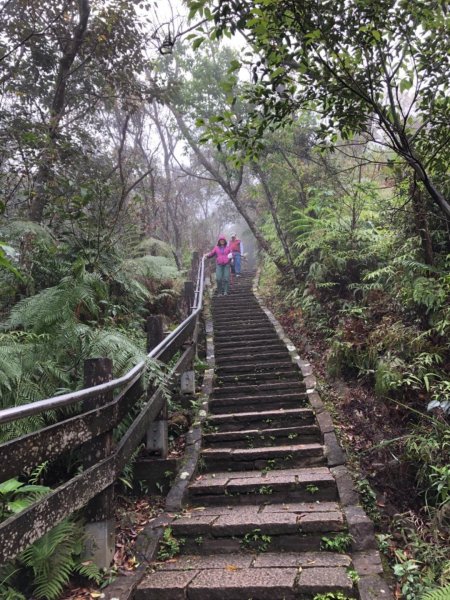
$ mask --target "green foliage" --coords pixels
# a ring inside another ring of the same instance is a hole
[[[105,255],[97,254],[91,258],[78,258],[73,262],[62,262],[64,273],[56,283],[24,298],[13,306],[4,325],[6,332],[0,333],[0,391],[2,408],[30,402],[81,387],[83,383],[83,360],[95,356],[112,357],[115,374],[120,375],[145,358],[144,317],[150,304],[168,298],[175,299],[177,292],[169,287],[178,275],[172,259],[160,256],[140,256],[127,260],[115,249],[110,248]],[[14,222],[10,232],[17,230],[35,235],[46,244],[39,256],[42,265],[52,266],[54,257],[68,250],[63,244],[57,246],[46,230],[37,226]],[[0,437],[6,440],[38,428],[58,418],[54,411],[1,427]],[[160,373],[158,365],[149,363],[147,373],[152,378],[158,378]],[[61,265],[55,272],[61,276]],[[138,255],[144,249],[137,249]]]
[[[357,478],[355,482],[355,485],[358,491],[360,498],[361,503],[365,511],[375,523],[380,522],[380,512],[378,508],[376,503],[377,499],[375,493],[366,479]]]
[[[360,577],[356,570],[351,568],[347,568],[346,573],[350,580],[355,584],[360,580]]]
[[[49,492],[50,488],[44,486],[32,484],[25,484],[15,479],[10,479],[0,484],[0,522],[9,516],[20,512],[36,501],[38,499]]]
[[[57,600],[72,575],[76,573],[98,584],[102,578],[100,571],[91,561],[82,561],[81,557],[85,539],[82,525],[74,520],[66,519],[57,525],[25,550],[14,562],[2,566],[0,570],[0,593],[2,598],[10,598],[10,600],[18,600],[25,597],[21,594],[31,590],[34,598],[47,600]]]
[[[420,600],[450,600],[450,586],[446,586],[438,589],[431,590],[426,592],[421,596]]]
[[[313,600],[350,600],[350,598],[341,592],[326,592],[328,593],[321,594],[317,594],[315,595]]]
[[[423,494],[426,505],[439,507],[445,504],[449,497],[450,487],[448,464],[450,460],[450,428],[441,426],[438,422],[432,421],[428,424],[419,424],[407,438],[405,444],[405,459],[409,461],[416,466],[416,477],[419,488]]]
[[[231,106],[239,99],[250,107],[245,117],[237,120],[224,111],[220,117],[220,128],[211,123],[209,138],[220,144],[226,144],[247,159],[254,159],[264,147],[261,139],[264,133],[282,127],[295,119],[299,111],[315,109],[323,118],[316,135],[326,149],[339,147],[342,140],[351,142],[362,137],[388,148],[407,167],[412,166],[418,179],[423,181],[436,207],[449,215],[449,208],[440,195],[444,193],[448,149],[445,141],[449,134],[446,61],[446,35],[447,13],[443,3],[436,3],[432,12],[421,6],[404,2],[387,5],[355,1],[318,4],[312,0],[305,1],[288,11],[280,11],[277,0],[244,0],[237,4],[231,0],[190,0],[191,15],[205,15],[212,27],[211,34],[214,38],[243,31],[253,51],[243,55],[243,62],[252,74],[252,81],[241,88],[239,96],[230,99]],[[369,124],[374,115],[382,135],[377,137]],[[434,174],[442,186],[429,185]],[[406,49],[399,55],[399,47]],[[429,154],[434,157],[427,163]]]
[[[350,534],[345,532],[341,532],[332,537],[324,536],[321,539],[321,549],[324,550],[333,552],[344,553],[348,551],[352,542],[352,538]]]
[[[99,571],[92,563],[83,564],[77,560],[83,549],[83,538],[81,525],[66,519],[38,540],[22,553],[21,558],[22,563],[33,571],[33,592],[37,599],[43,598],[50,600],[58,598],[73,572],[77,571],[81,574],[97,582],[101,579]]]
[[[273,489],[271,486],[267,486],[267,485],[265,486],[260,486],[259,490],[258,488],[258,493],[262,495],[270,495],[273,493]]]
[[[407,598],[416,599],[431,588],[448,585],[450,581],[450,562],[448,558],[448,546],[445,535],[440,533],[435,524],[429,527],[417,522],[417,517],[410,514],[397,515],[392,524],[392,530],[396,536],[383,534],[378,536],[380,550],[389,558],[395,575],[398,581],[398,587]],[[399,537],[401,538],[403,547],[399,547]]]
[[[419,565],[415,560],[407,558],[404,554],[397,550],[397,555],[400,561],[394,565],[393,570],[395,577],[399,580],[403,597],[407,600],[414,600],[423,589],[423,587],[420,581],[419,572]]]
[[[250,550],[255,550],[258,552],[266,552],[268,549],[272,540],[271,535],[263,534],[259,528],[255,528],[250,532],[246,533],[241,541],[241,545],[243,549]]]
[[[172,527],[166,527],[163,533],[162,540],[161,538],[158,554],[158,560],[163,561],[171,559],[178,555],[180,553],[181,549],[185,542],[183,538],[177,539],[173,534]]]

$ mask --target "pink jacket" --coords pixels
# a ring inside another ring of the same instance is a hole
[[[230,260],[227,255],[230,254],[231,250],[228,244],[223,246],[216,245],[213,249],[207,256],[208,258],[212,258],[215,254],[216,258],[216,265],[225,265],[229,264]],[[218,242],[222,239],[226,241],[224,237],[222,236],[218,238]]]

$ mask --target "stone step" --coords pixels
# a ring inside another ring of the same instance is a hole
[[[322,501],[337,501],[337,489],[335,481],[331,473],[327,467],[310,467],[305,469],[299,468],[263,472],[253,471],[208,473],[200,476],[189,485],[189,494],[192,502],[207,504],[223,504],[225,494],[227,504],[232,504],[274,502],[309,502],[313,500]]]
[[[303,381],[301,381],[297,378],[293,378],[285,381],[278,381],[272,382],[268,381],[254,384],[250,383],[246,383],[239,386],[239,394],[242,395],[253,396],[257,395],[259,396],[284,393],[284,392],[293,393],[295,392],[306,393],[306,387]],[[236,396],[236,386],[234,382],[229,386],[223,385],[219,388],[215,388],[213,392],[212,398],[216,398],[228,396]],[[226,378],[222,377],[222,381]]]
[[[270,322],[268,315],[257,305],[246,300],[245,302],[233,308],[229,307],[217,308],[219,307],[213,308],[212,313],[214,321],[214,325],[221,320],[229,320],[230,315],[233,315],[233,320],[236,319],[264,319],[268,322]]]
[[[171,561],[157,565],[157,571],[146,576],[136,590],[134,598],[138,600],[278,600],[309,600],[320,593],[324,594],[340,592],[348,597],[354,597],[352,582],[347,571],[351,564],[349,556],[332,553],[306,552],[291,552],[282,554],[269,552],[253,556],[249,554],[232,556],[228,554],[217,554],[210,556],[186,555]]]
[[[256,309],[249,310],[248,312],[244,312],[240,309],[234,310],[229,310],[229,309],[218,313],[216,310],[213,314],[214,326],[232,323],[260,321],[270,324],[272,323],[267,316],[263,312]]]
[[[245,337],[245,333],[250,333],[254,331],[272,332],[274,331],[272,325],[267,321],[260,319],[253,321],[245,321],[228,319],[228,322],[224,322],[219,325],[214,324],[214,334],[217,339],[224,335],[225,339],[228,335],[239,334]]]
[[[252,313],[247,314],[237,313],[231,315],[227,312],[222,314],[219,316],[214,315],[214,327],[238,324],[249,323],[262,323],[272,325],[270,321],[266,315],[262,312],[258,313]]]
[[[238,343],[216,344],[214,351],[215,357],[224,356],[231,356],[235,355],[238,359],[241,354],[246,354],[250,353],[254,354],[261,351],[265,351],[268,352],[284,350],[287,352],[286,346],[281,341],[277,342],[271,341],[273,342],[260,343],[260,342],[250,345],[242,345]]]
[[[241,410],[243,412],[252,412],[292,408],[299,408],[307,406],[308,402],[307,395],[301,392],[277,394],[257,396],[245,396],[223,397],[210,399],[209,404],[209,410],[211,414],[237,413]]]
[[[276,332],[270,326],[264,327],[260,325],[253,327],[223,327],[222,329],[214,330],[214,341],[236,341],[252,339],[267,340],[276,339]]]
[[[239,290],[233,290],[227,297],[219,296],[214,296],[212,306],[213,312],[218,311],[223,311],[237,309],[244,309],[249,307],[249,305],[254,306],[256,310],[262,311],[257,301],[255,305],[255,297],[247,291]]]
[[[247,354],[243,351],[235,353],[230,356],[224,356],[220,354],[216,354],[216,364],[220,366],[229,364],[236,364],[236,360],[245,364],[250,364],[254,361],[267,362],[276,361],[280,359],[291,362],[289,354],[287,350],[278,350],[268,351],[262,348],[260,352],[252,352],[251,354]]]
[[[249,384],[256,385],[263,381],[274,384],[288,380],[290,380],[299,383],[299,371],[290,367],[288,368],[278,369],[275,371],[246,373],[239,373],[239,376],[233,374],[231,375],[223,375],[215,377],[215,384],[219,387],[228,387],[232,385],[236,388],[242,386],[246,386]],[[216,394],[216,390],[215,388],[214,394]]]
[[[289,442],[310,443],[321,442],[320,428],[316,425],[297,425],[286,427],[274,427],[267,424],[265,428],[251,429],[216,431],[208,433],[203,433],[203,439],[205,446],[214,448],[221,447],[240,448],[273,446],[276,443],[280,444]],[[209,419],[208,424],[209,428],[214,427]],[[204,430],[208,429],[204,426]]]
[[[261,507],[250,505],[229,507],[225,505],[219,505],[207,508],[206,513],[195,510],[188,510],[171,524],[173,537],[184,540],[183,551],[187,553],[211,555],[215,553],[232,552],[236,553],[262,551],[289,551],[295,549],[299,551],[320,551],[321,539],[325,534],[328,538],[347,529],[342,512],[334,503],[296,503],[291,506],[283,505],[265,505]]]
[[[251,320],[261,318],[263,318],[270,322],[268,316],[259,308],[257,304],[251,304],[247,301],[245,308],[241,306],[234,309],[230,308],[224,309],[213,309],[212,313],[214,320],[214,324],[221,321],[229,321],[231,317],[233,320],[240,319],[246,320],[247,319]]]
[[[283,445],[241,448],[227,447],[204,448],[201,452],[201,457],[206,470],[230,470],[245,471],[255,469],[263,470],[268,469],[300,467],[316,466],[325,464],[324,447],[316,442],[305,444],[294,444],[290,443]]]
[[[215,334],[214,341],[216,346],[221,348],[225,345],[236,345],[236,343],[243,346],[258,343],[272,343],[280,341],[278,336],[273,329],[270,333],[248,333],[244,336],[240,333],[230,333],[226,335],[224,334],[218,337]]]
[[[298,423],[301,426],[310,426],[315,423],[314,411],[310,408],[301,408],[297,409],[285,409],[269,411],[257,411],[241,413],[215,414],[210,414],[205,422],[204,431],[212,432],[206,435],[214,435],[214,432],[222,432],[229,433],[236,432],[240,433],[248,429],[250,426],[259,430],[270,429],[278,426],[283,428],[288,424]]]
[[[293,364],[289,358],[275,360],[261,361],[255,357],[254,361],[242,362],[232,362],[222,365],[216,366],[215,372],[219,378],[223,375],[228,374],[233,374],[238,375],[242,373],[246,374],[251,373],[258,373],[261,371],[266,373],[270,371],[289,370],[296,372],[299,369]]]

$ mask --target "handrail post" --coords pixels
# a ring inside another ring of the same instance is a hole
[[[146,441],[146,446],[147,450],[155,451],[159,451],[162,458],[166,458],[168,454],[168,411],[167,402],[165,402],[163,407],[153,423],[151,423],[147,430]],[[147,352],[149,352],[159,344],[164,339],[163,324],[163,319],[162,315],[152,315],[147,318]]]
[[[164,337],[163,326],[163,319],[162,315],[152,315],[147,318],[146,324],[147,338],[147,352],[150,352],[154,348],[162,341]]]
[[[192,253],[191,268],[191,277],[192,281],[195,281],[197,277],[197,274],[199,262],[199,252],[195,251]]]
[[[99,568],[108,568],[113,560],[115,545],[114,494],[114,487],[112,484],[89,502],[85,510],[87,521],[85,528],[87,540],[85,551],[86,557],[92,560]],[[84,361],[84,386],[89,387],[112,380],[112,361],[108,358],[93,358]],[[93,440],[83,448],[83,465],[86,469],[110,455],[113,449],[112,431],[109,431]],[[113,400],[113,392],[109,391],[83,401],[83,410],[88,411],[102,406]]]
[[[184,284],[184,297],[187,309],[187,314],[189,315],[191,311],[194,304],[195,293],[194,284],[192,281],[185,281]]]

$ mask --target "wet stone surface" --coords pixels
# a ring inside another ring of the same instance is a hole
[[[135,596],[137,600],[310,600],[317,594],[343,592],[348,598],[357,596],[347,569],[356,569],[361,576],[358,588],[361,600],[377,600],[390,597],[380,577],[381,563],[378,552],[373,549],[373,525],[358,505],[358,497],[334,432],[332,420],[315,388],[316,382],[311,366],[301,359],[270,312],[261,308],[252,290],[252,277],[245,275],[234,282],[228,297],[213,297],[212,308],[215,320],[214,337],[217,361],[203,445],[203,470],[189,484],[188,506],[172,523],[173,536],[183,540],[181,555],[163,563],[154,564],[155,572],[147,576]],[[354,539],[352,556],[321,551],[323,535],[332,537],[348,527]]]

